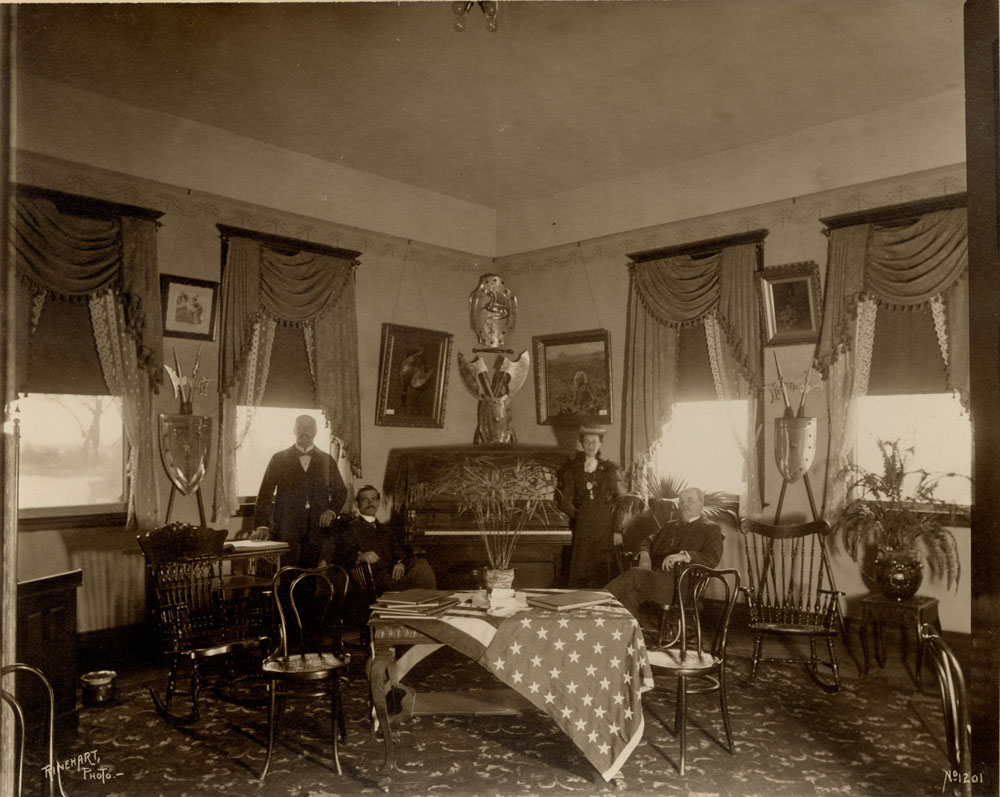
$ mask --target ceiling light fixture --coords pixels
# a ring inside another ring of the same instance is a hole
[[[479,2],[458,0],[452,3],[452,8],[455,15],[455,19],[453,25],[455,30],[461,33],[465,28],[468,14],[474,5],[478,5],[486,17],[486,23],[487,29],[491,32],[497,32],[497,3],[493,0],[479,0]]]

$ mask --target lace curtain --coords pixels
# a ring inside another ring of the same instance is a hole
[[[725,248],[711,255],[697,258],[686,255],[633,264],[630,268],[630,288],[626,343],[624,418],[622,461],[627,468],[641,467],[669,420],[677,393],[678,328],[694,324],[704,324],[709,317],[716,343],[716,368],[725,372],[724,394],[756,393],[761,383],[759,354],[760,342],[758,303],[755,291],[756,244],[744,244]],[[748,459],[746,472],[757,470]]]
[[[113,396],[120,397],[120,408],[129,448],[127,471],[129,480],[127,529],[138,533],[158,526],[159,506],[154,464],[155,450],[152,417],[152,388],[138,367],[136,350],[125,320],[124,310],[110,291],[89,298],[89,308],[103,374]]]
[[[940,352],[946,366],[947,382],[967,408],[969,383],[967,251],[967,223],[965,207],[927,213],[913,222],[881,225],[862,224],[830,230],[823,322],[814,365],[825,378],[830,430],[822,513],[829,518],[838,514],[847,496],[839,474],[847,464],[855,434],[856,397],[866,395],[871,362],[871,352],[878,304],[908,309],[929,305],[934,317]]]
[[[129,449],[128,529],[141,532],[156,526],[158,510],[153,441],[152,393],[162,380],[162,338],[155,221],[126,215],[98,218],[62,212],[51,199],[18,194],[9,220],[14,261],[21,286],[31,297],[32,312],[18,315],[17,343],[19,363],[25,362],[30,344],[30,328],[46,295],[87,302],[104,377],[111,395],[119,398]]]
[[[311,369],[316,401],[355,472],[360,474],[360,407],[354,274],[355,260],[302,250],[289,255],[246,237],[230,236],[221,292],[222,323],[219,369],[221,386],[219,447],[213,516],[220,523],[238,509],[235,464],[236,453],[246,430],[236,430],[236,408],[240,405],[258,407],[265,387],[275,323],[302,328]]]

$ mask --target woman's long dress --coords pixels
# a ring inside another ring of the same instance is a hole
[[[619,468],[614,462],[598,458],[596,470],[592,473],[584,472],[584,457],[581,455],[569,462],[560,475],[560,506],[571,519],[572,537],[571,557],[567,585],[571,588],[603,588],[617,573],[614,563],[612,504],[616,496],[620,494]]]

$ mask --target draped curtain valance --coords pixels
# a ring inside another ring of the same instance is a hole
[[[253,238],[230,234],[221,290],[221,334],[219,368],[222,396],[220,449],[215,507],[216,520],[237,509],[235,454],[243,436],[236,433],[236,405],[258,406],[266,383],[274,323],[302,328],[315,394],[316,406],[322,410],[335,437],[341,440],[354,472],[359,473],[361,465],[360,407],[354,272],[358,262],[351,257],[304,249],[292,252]]]
[[[145,369],[152,385],[162,382],[162,328],[156,252],[156,222],[151,219],[122,215],[94,217],[65,212],[50,198],[19,193],[13,200],[9,223],[15,266],[20,282],[29,294],[29,304],[36,319],[46,295],[77,301],[87,301],[93,296],[110,291],[118,296],[124,310],[126,326],[134,341],[139,367]],[[25,312],[20,323],[28,324],[32,317]]]
[[[677,389],[677,330],[681,327],[711,321],[713,329],[721,333],[730,363],[751,393],[761,385],[759,313],[755,285],[757,243],[727,246],[704,256],[685,254],[631,264],[628,321],[627,325],[624,424],[622,459],[624,464],[631,467],[644,459],[660,437],[664,426],[669,420]]]
[[[924,214],[916,220],[905,224],[861,224],[831,230],[823,322],[815,364],[825,376],[834,360],[842,353],[854,348],[858,304],[865,299],[898,307],[926,306],[935,301],[965,303],[958,293],[967,289],[965,280],[968,262],[966,208],[954,208]],[[968,329],[966,321],[964,339],[967,340]]]

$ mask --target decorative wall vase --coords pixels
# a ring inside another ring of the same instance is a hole
[[[506,334],[515,328],[517,301],[515,294],[506,287],[501,276],[494,274],[482,274],[478,284],[469,296],[469,322],[481,345],[495,349],[503,346]]]
[[[495,569],[486,569],[484,572],[484,581],[487,590],[500,589],[511,589],[516,571],[512,568],[499,570]]]
[[[781,417],[775,419],[774,443],[777,468],[786,482],[793,483],[806,474],[813,463],[816,453],[817,421],[816,417]]]
[[[171,415],[160,413],[159,418],[159,445],[162,464],[174,487],[183,495],[189,495],[198,489],[206,473],[212,436],[212,417],[184,414]]]
[[[884,596],[901,601],[910,599],[917,593],[922,581],[922,563],[917,552],[912,550],[894,551],[879,549],[875,561],[875,580]]]

